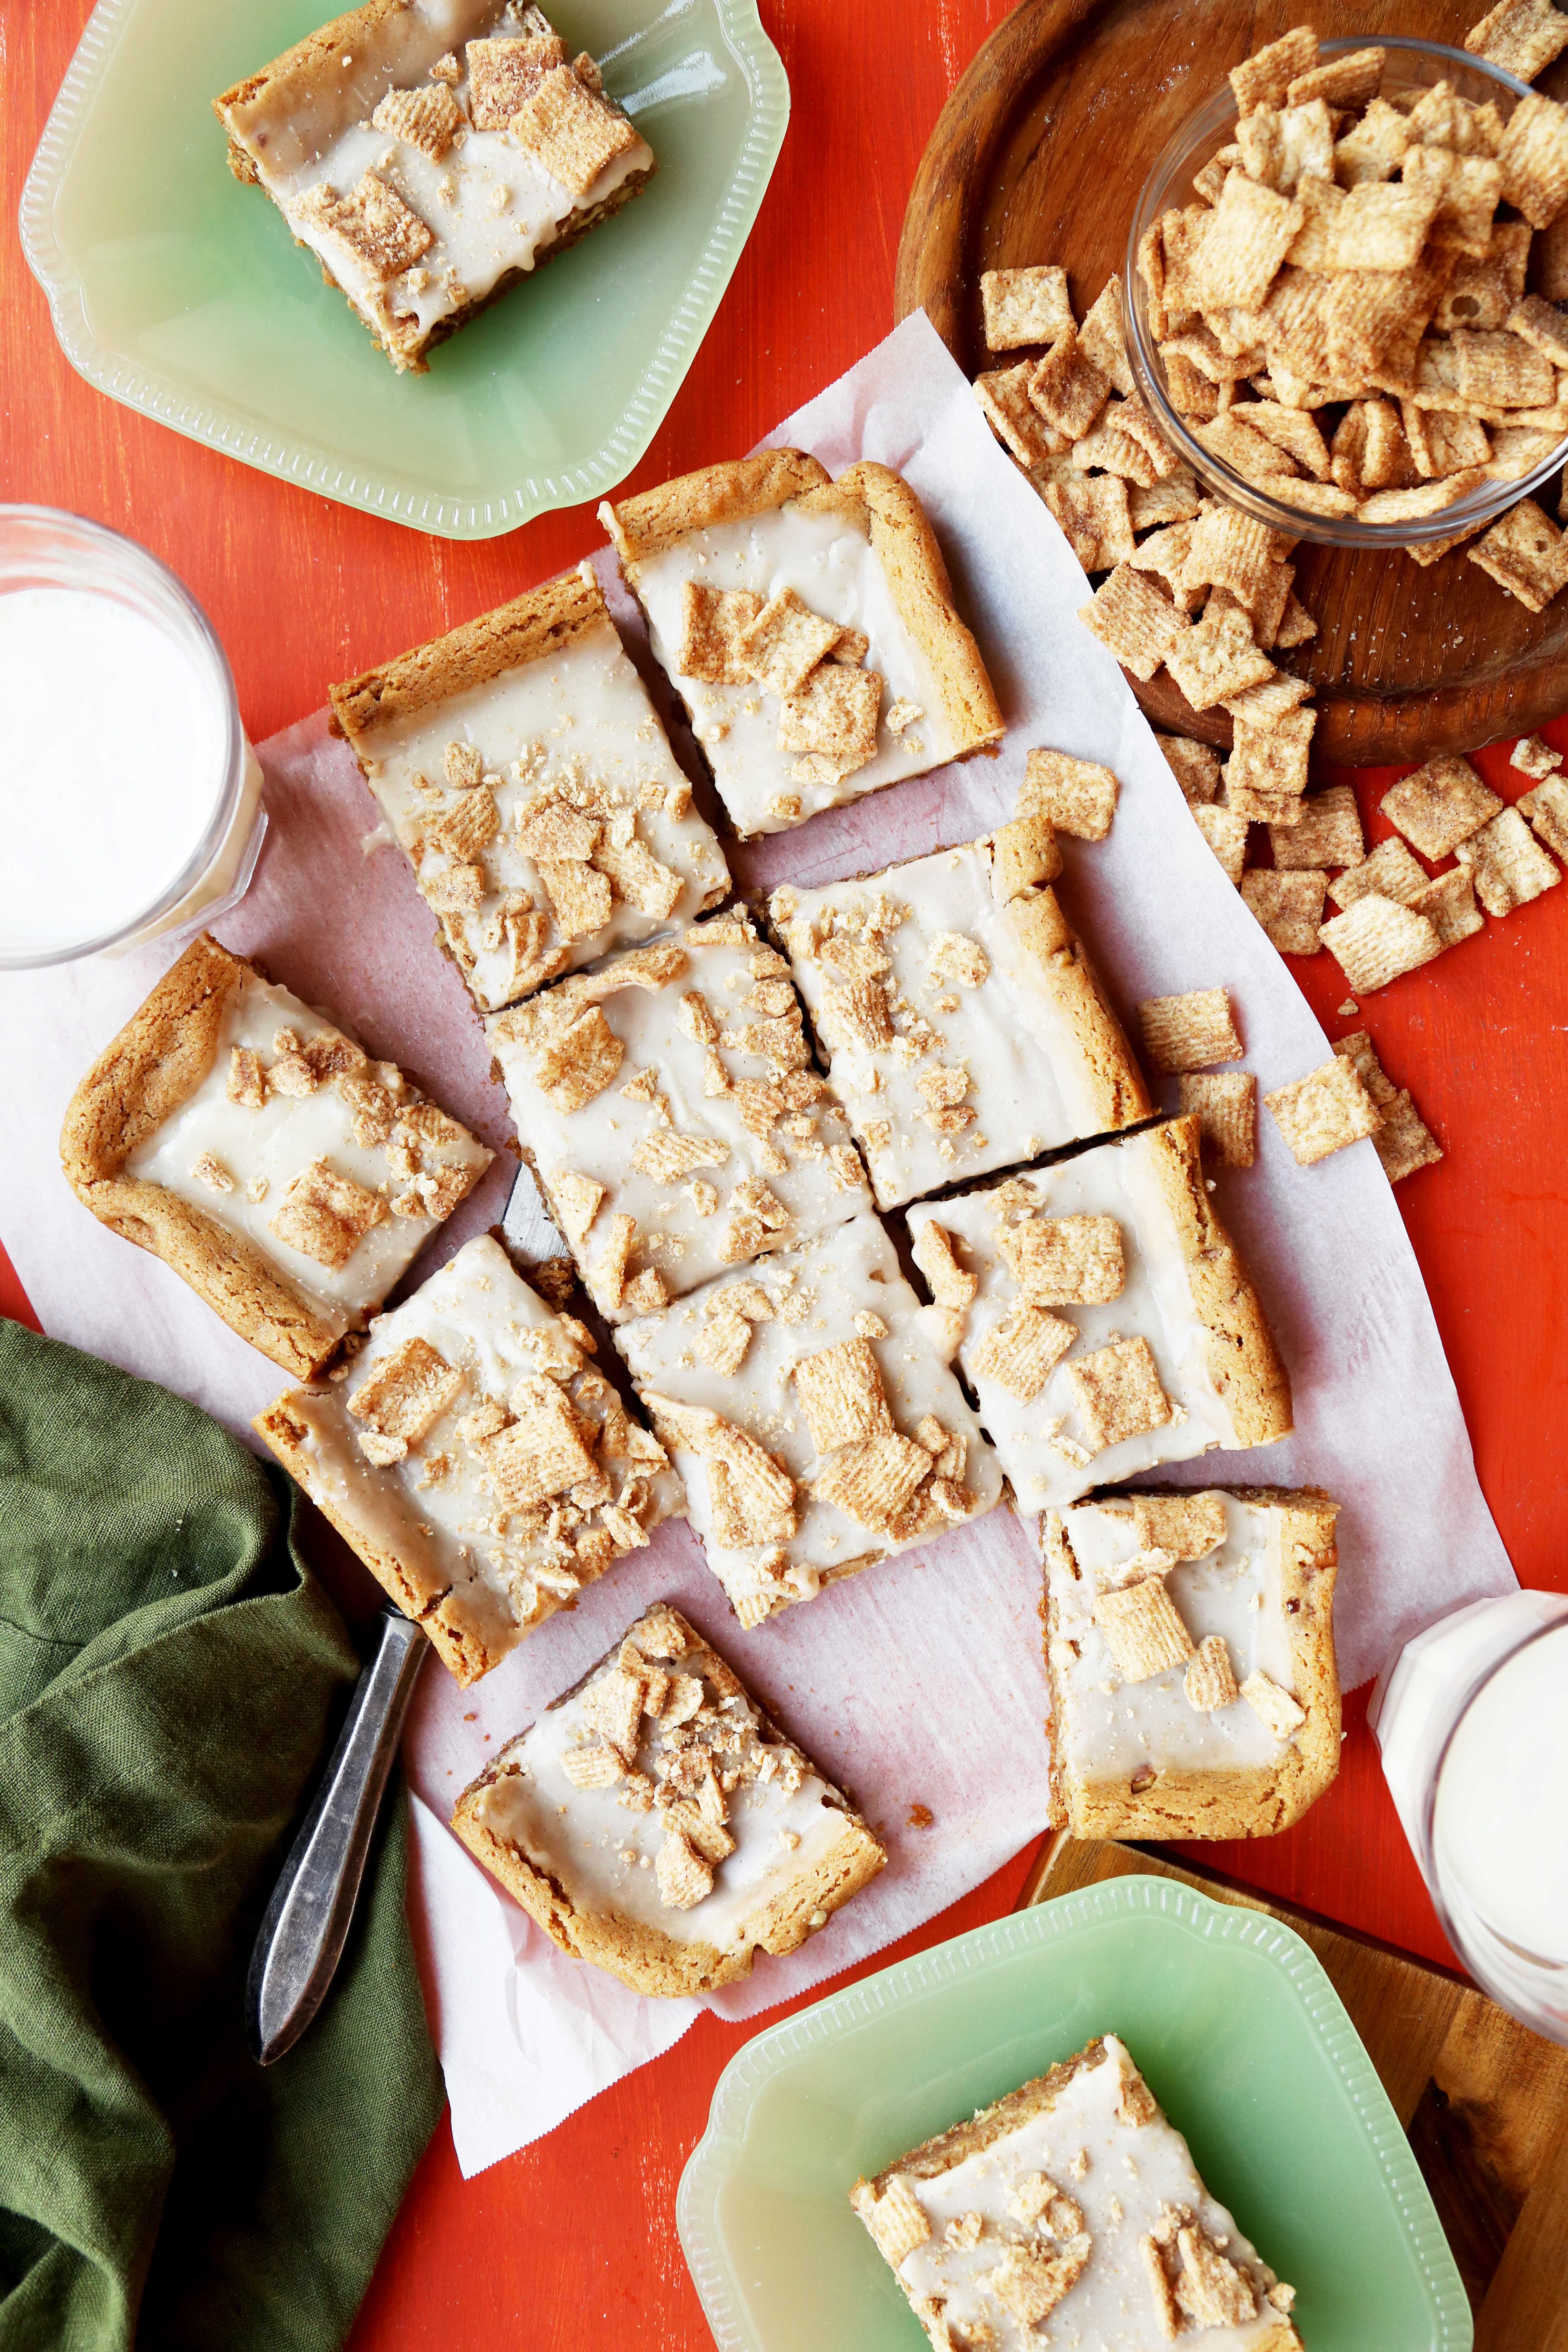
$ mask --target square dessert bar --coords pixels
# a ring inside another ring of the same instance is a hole
[[[866,1174],[826,1082],[812,1067],[799,1004],[784,958],[760,939],[743,911],[731,910],[556,985],[486,1024],[524,1150],[600,1310],[612,1320],[657,1307],[764,1252],[790,1247],[868,1205]]]
[[[440,935],[480,1010],[497,1011],[560,974],[688,921],[728,895],[729,871],[713,832],[691,806],[692,793],[586,565],[331,691],[334,728],[347,739],[440,925]]]
[[[598,69],[586,55],[573,60],[541,10],[509,0],[368,0],[366,5],[326,25],[212,101],[227,133],[230,171],[268,195],[399,371],[426,372],[427,352],[503,291],[636,195],[656,168],[651,151],[621,110],[605,96]]]
[[[1213,1206],[1200,1163],[1200,1118],[1191,1113],[1060,1162],[909,1212],[913,1251],[1021,1509],[1038,1511],[1165,1462],[1268,1444],[1292,1429],[1289,1382],[1246,1270]]]
[[[849,2200],[891,2268],[936,2352],[1034,2352],[1046,2346],[1097,2352],[1164,2352],[1170,2342],[1191,2342],[1206,2352],[1300,2352],[1300,2340],[1288,2315],[1294,2298],[1204,2185],[1184,2139],[1164,2116],[1124,2044],[1109,2033],[1068,2061],[915,2148],[872,2179],[857,2180]]]
[[[963,1178],[1032,1159],[1073,1140],[1135,1125],[1153,1110],[1130,1046],[1051,888],[1027,884],[1010,897],[1009,825],[1001,834],[885,870],[868,879],[774,891],[769,904],[828,1066],[832,1086],[867,1153],[878,1204],[893,1207]]]
[[[590,1361],[595,1343],[579,1320],[551,1309],[517,1274],[499,1242],[486,1234],[473,1239],[395,1310],[376,1319],[365,1346],[328,1385],[284,1393],[253,1426],[405,1613],[416,1619],[460,1684],[472,1683],[626,1551],[646,1547],[652,1526],[685,1512],[680,1483],[658,1441],[627,1413],[612,1383]]]
[[[451,1823],[458,1836],[559,1947],[650,1996],[707,1992],[750,1974],[757,1948],[780,1957],[795,1949],[885,1864],[885,1851],[847,1801],[773,1725],[727,1664],[671,1606],[652,1607],[592,1671],[506,1747],[459,1799]]]
[[[1338,1773],[1342,1717],[1332,1624],[1336,1506],[1318,1490],[1247,1489],[1101,1496],[1046,1515],[1045,1649],[1052,1692],[1051,1821],[1080,1838],[1231,1838],[1273,1834],[1295,1822]]]
[[[716,1282],[664,1311],[621,1326],[615,1336],[646,1407],[686,1483],[689,1518],[743,1626],[814,1595],[826,1583],[986,1512],[1001,1498],[1002,1475],[942,1352],[931,1342],[924,1315],[879,1222],[868,1213],[787,1255],[760,1260],[739,1279]]]
[[[314,1377],[348,1331],[363,1327],[430,1235],[471,1190],[493,1154],[412,1087],[394,1064],[374,1061],[327,1019],[203,934],[187,949],[82,1080],[68,1106],[60,1140],[65,1174],[100,1221],[163,1260],[242,1337],[296,1377]]]
[[[974,639],[955,611],[943,560],[917,496],[900,477],[879,464],[857,463],[834,481],[815,457],[778,448],[700,471],[599,510],[647,617],[654,651],[682,697],[726,807],[741,836],[783,831],[818,811],[949,762],[1002,737],[1003,719]]]

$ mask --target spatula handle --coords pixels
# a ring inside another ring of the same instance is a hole
[[[276,1884],[253,1950],[247,1986],[247,2032],[252,2054],[265,2065],[282,2056],[301,2037],[326,1997],[348,1934],[373,1834],[410,1696],[429,1645],[419,1626],[394,1608],[383,1612],[377,1648],[362,1673],[324,1775]]]

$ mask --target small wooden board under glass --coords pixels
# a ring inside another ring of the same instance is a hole
[[[1152,1848],[1074,1840],[1063,1833],[1047,1842],[1026,1885],[1019,1908],[1129,1874],[1165,1876],[1193,1886],[1212,1899],[1257,1910],[1292,1927],[1311,1948],[1346,2007],[1408,2137],[1443,2224],[1476,2315],[1475,2352],[1568,2352],[1568,2051],[1527,2031],[1467,1980],[1286,1906],[1271,1903],[1188,1861]]]
[[[1319,0],[1310,8],[1228,0],[1022,0],[976,54],[943,110],[917,173],[903,225],[894,301],[898,320],[922,307],[967,375],[990,365],[980,322],[979,276],[985,268],[1051,262],[1066,267],[1079,317],[1113,271],[1121,270],[1135,200],[1151,167],[1184,119],[1222,82],[1230,67],[1298,22],[1310,21],[1321,37],[1406,35],[1459,46],[1485,0]],[[1316,688],[1318,755],[1348,763],[1412,762],[1531,730],[1568,709],[1568,591],[1536,615],[1496,585],[1458,549],[1425,569],[1401,551],[1343,551],[1300,543],[1296,588],[1319,625],[1318,639],[1289,660]],[[1155,726],[1229,744],[1229,722],[1223,710],[1194,715],[1163,670],[1149,685],[1129,680]],[[1547,96],[1568,98],[1568,55],[1540,79]]]

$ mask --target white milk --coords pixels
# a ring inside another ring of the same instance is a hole
[[[1534,2031],[1568,2043],[1568,1594],[1521,1591],[1458,1609],[1410,1641],[1383,1671],[1368,1712],[1396,1809],[1454,1948],[1484,1988]]]
[[[16,961],[47,959],[132,929],[156,908],[196,856],[218,812],[229,778],[231,719],[216,675],[205,673],[168,631],[117,597],[74,586],[23,585],[0,593],[0,955]],[[234,882],[254,825],[259,775],[247,746],[248,773],[233,824],[186,896],[149,930],[188,920]]]
[[[1495,1672],[1462,1716],[1438,1777],[1433,1821],[1433,1846],[1444,1885],[1465,1899],[1495,1933],[1528,1954],[1568,1967],[1568,1622],[1519,1651]]]

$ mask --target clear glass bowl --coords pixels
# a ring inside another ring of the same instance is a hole
[[[1163,212],[1192,202],[1191,178],[1230,138],[1237,118],[1234,95],[1227,79],[1168,144],[1147,178],[1135,207],[1123,268],[1124,329],[1132,372],[1140,394],[1169,443],[1205,485],[1222,499],[1292,538],[1347,548],[1394,548],[1447,538],[1484,526],[1552,479],[1563,464],[1563,445],[1526,474],[1506,481],[1489,482],[1429,518],[1383,525],[1313,514],[1267,493],[1206,449],[1170,402],[1163,362],[1149,326],[1146,296],[1136,261],[1142,237]],[[1460,49],[1420,39],[1368,35],[1323,40],[1319,47],[1324,58],[1374,45],[1387,51],[1382,91],[1392,97],[1447,81],[1458,95],[1478,103],[1494,102],[1505,121],[1530,89],[1515,77]]]
[[[0,596],[33,587],[74,590],[117,601],[160,630],[182,651],[198,678],[208,684],[220,716],[218,761],[211,781],[211,815],[191,854],[147,901],[130,907],[110,928],[97,927],[39,944],[13,947],[0,927],[0,968],[21,969],[68,961],[96,953],[119,951],[159,935],[194,929],[226,911],[245,893],[254,871],[268,822],[260,802],[261,772],[243,730],[233,677],[224,649],[205,614],[178,578],[142,546],[118,532],[66,511],[23,505],[0,505]],[[105,789],[113,787],[106,759]]]

